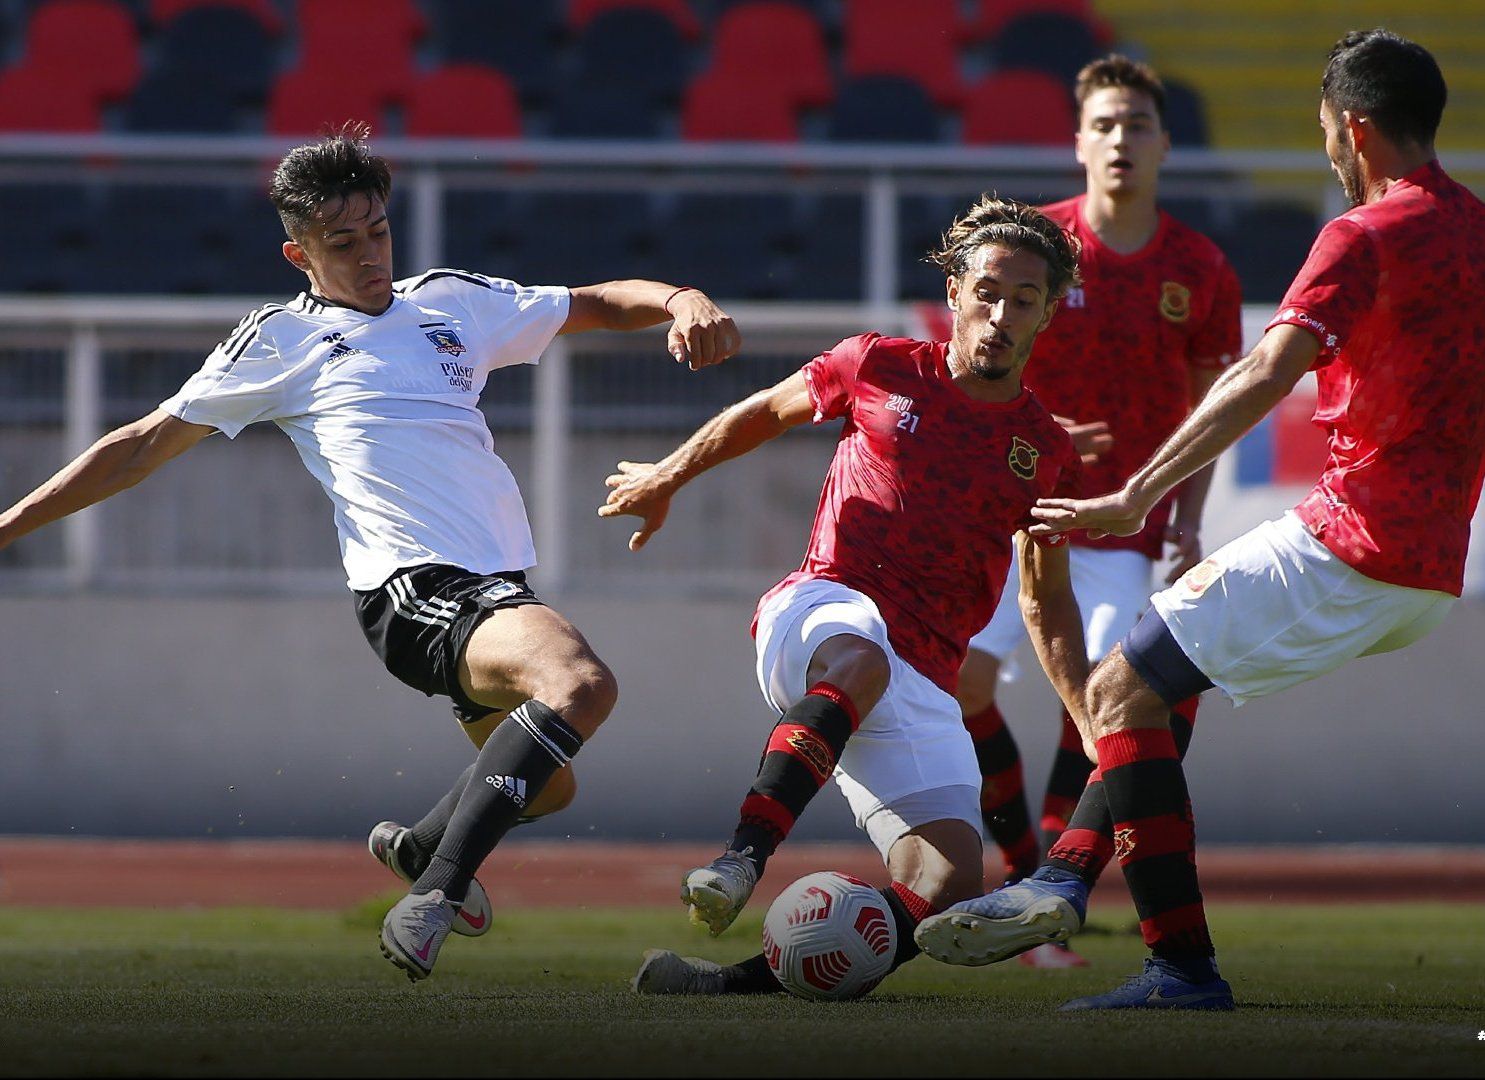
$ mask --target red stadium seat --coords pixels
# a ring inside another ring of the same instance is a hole
[[[799,139],[798,120],[795,107],[785,95],[768,93],[756,94],[752,83],[739,81],[733,72],[707,72],[694,80],[686,90],[682,109],[681,134],[683,139],[693,141],[752,140],[756,141],[793,142]]]
[[[134,21],[126,8],[113,0],[52,0],[34,11],[27,29],[23,65],[40,69],[50,69],[60,77],[82,82],[104,100],[116,100],[128,95],[140,78],[139,40]]]
[[[317,134],[327,129],[335,129],[350,120],[369,122],[375,131],[385,130],[386,95],[379,93],[375,85],[362,84],[349,78],[347,72],[308,66],[283,74],[273,87],[268,104],[266,126],[268,133],[291,135]]]
[[[414,50],[428,27],[421,12],[411,0],[301,0],[298,6],[301,67],[329,68],[392,101],[401,100],[417,77]]]
[[[597,16],[617,9],[643,9],[661,14],[669,18],[687,39],[696,40],[701,34],[701,24],[687,0],[569,0],[568,25],[573,31],[581,31]]]
[[[0,131],[19,132],[85,133],[99,131],[102,126],[102,103],[98,94],[81,81],[68,78],[54,68],[18,65],[0,73]]]
[[[185,11],[202,7],[227,7],[242,11],[253,16],[263,25],[264,29],[276,35],[281,33],[284,27],[282,16],[271,0],[151,0],[149,11],[151,20],[158,26],[163,26]]]
[[[404,109],[404,127],[406,135],[416,137],[463,137],[518,138],[521,134],[521,114],[515,90],[509,80],[496,70],[472,64],[449,64],[424,76],[414,84]]]
[[[1077,126],[1070,90],[1054,77],[1039,71],[1011,69],[990,75],[972,87],[963,114],[962,141],[973,144],[1069,145]]]
[[[908,5],[896,0],[851,0],[844,7],[844,71],[849,77],[892,76],[917,82],[937,106],[953,108],[962,103],[965,88],[960,73],[958,48],[963,38],[956,0],[918,0]]]
[[[796,106],[816,107],[826,105],[834,99],[834,88],[822,28],[810,13],[795,4],[773,0],[761,0],[731,8],[719,19],[716,29],[709,72],[726,73],[735,85],[768,94],[781,95]]]

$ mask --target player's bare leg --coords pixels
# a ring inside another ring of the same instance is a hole
[[[510,713],[486,737],[469,780],[427,868],[413,884],[409,895],[389,912],[382,929],[383,952],[414,979],[426,977],[477,868],[544,787],[606,719],[618,695],[615,680],[574,626],[552,609],[534,604],[495,610],[474,631],[460,660],[459,677],[464,692],[478,704]]]
[[[786,711],[773,730],[755,780],[741,807],[739,823],[725,852],[708,866],[696,868],[684,875],[681,896],[694,923],[706,926],[715,937],[731,925],[751,894],[771,854],[787,836],[801,812],[829,777],[849,737],[885,692],[890,678],[890,662],[877,644],[854,634],[838,634],[819,644],[807,667],[808,692]]]

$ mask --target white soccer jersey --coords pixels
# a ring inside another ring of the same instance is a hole
[[[522,570],[536,563],[525,507],[511,472],[498,455],[477,402],[492,369],[536,362],[567,318],[570,294],[564,287],[529,287],[460,270],[436,269],[395,283],[391,307],[376,316],[328,303],[307,293],[284,305],[270,304],[249,315],[161,409],[185,421],[214,427],[233,438],[250,423],[272,420],[289,435],[304,463],[331,499],[349,587],[360,590],[376,589],[399,568],[428,562],[457,565],[477,573]]]

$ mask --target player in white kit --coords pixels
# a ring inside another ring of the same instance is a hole
[[[523,502],[509,470],[499,457],[477,401],[491,371],[536,361],[555,335],[595,329],[630,330],[673,320],[667,343],[673,356],[697,369],[736,354],[741,342],[732,320],[698,290],[648,281],[622,281],[578,288],[526,286],[461,270],[437,269],[394,282],[387,207],[391,172],[366,146],[367,128],[350,128],[291,151],[277,167],[269,193],[289,234],[282,253],[308,277],[309,289],[290,302],[266,305],[247,316],[177,393],[148,415],[107,435],[0,517],[0,549],[34,529],[123,491],[216,431],[233,438],[249,424],[270,420],[286,433],[332,502],[345,570],[366,636],[394,676],[426,693],[447,695],[479,751],[475,761],[439,805],[410,830],[385,821],[371,833],[372,853],[411,883],[411,892],[387,914],[381,936],[383,953],[414,980],[428,975],[447,933],[481,934],[489,925],[488,899],[472,874],[521,816],[558,808],[571,798],[570,775],[542,802],[542,791],[607,717],[616,699],[616,680],[574,626],[531,594],[523,574],[536,560]]]

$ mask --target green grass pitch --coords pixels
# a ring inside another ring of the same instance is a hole
[[[1229,1015],[1058,1015],[1053,1007],[1067,996],[1104,990],[1138,966],[1142,951],[1130,913],[1098,912],[1078,943],[1094,965],[1081,971],[1039,972],[1011,963],[978,970],[951,969],[919,958],[862,1001],[821,1005],[788,998],[638,998],[626,986],[645,946],[665,946],[731,961],[755,951],[762,912],[750,913],[717,942],[685,925],[682,910],[503,911],[482,940],[450,939],[433,978],[414,986],[380,957],[373,938],[388,899],[342,915],[257,909],[171,912],[0,909],[0,1075],[347,1075],[1002,1076],[1375,1075],[1480,1076],[1485,1065],[1485,921],[1479,908],[1464,905],[1350,906],[1212,905],[1210,918],[1241,1009]]]

